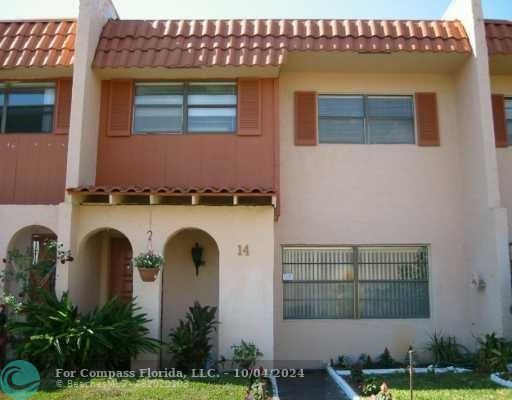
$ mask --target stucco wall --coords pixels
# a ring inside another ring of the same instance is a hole
[[[197,301],[203,306],[211,306],[218,307],[219,299],[219,251],[215,240],[205,232],[195,229],[187,229],[178,233],[170,239],[165,249],[166,267],[163,272],[162,281],[162,340],[168,340],[171,330],[178,326],[179,320],[184,319],[190,307]],[[197,242],[203,249],[203,255],[204,265],[199,268],[198,276],[191,258],[191,250]],[[218,349],[218,336],[216,332],[211,339],[214,357]],[[168,357],[168,353],[164,353]]]
[[[281,216],[276,227],[275,301],[276,305],[276,360],[324,361],[339,354],[381,353],[386,345],[400,358],[410,345],[423,346],[429,334],[436,329],[457,337],[467,343],[472,343],[470,321],[464,293],[470,288],[465,275],[462,248],[461,173],[459,143],[460,139],[455,114],[455,91],[453,79],[447,75],[407,75],[286,73],[281,76],[280,84],[281,126]],[[417,320],[323,320],[283,321],[282,316],[282,288],[280,246],[287,244],[428,244],[430,248],[430,292],[431,318]],[[362,145],[322,144],[312,147],[298,147],[293,145],[293,94],[295,90],[314,90],[320,93],[411,94],[417,91],[432,91],[437,92],[441,139],[441,147],[419,147],[415,145]]]
[[[269,206],[257,207],[151,206],[152,218],[153,248],[163,255],[168,239],[175,233],[185,228],[198,228],[208,233],[217,243],[219,250],[219,354],[229,358],[231,354],[230,346],[243,339],[253,341],[258,345],[264,354],[264,359],[272,359],[274,354],[273,314],[274,307],[272,274],[274,267],[274,209]],[[148,206],[79,206],[76,239],[79,248],[89,233],[108,227],[118,230],[126,236],[131,244],[135,255],[147,250],[147,232],[149,228],[150,210]],[[153,337],[160,337],[161,329],[161,303],[162,273],[154,283],[142,282],[137,271],[134,271],[133,290],[138,303],[152,320],[149,324],[150,332]],[[69,268],[69,279],[72,297],[76,297],[88,289],[80,283],[81,271]],[[238,244],[249,245],[249,256],[238,256]]]
[[[512,146],[504,148],[497,148],[498,171],[500,180],[500,190],[502,205],[508,209],[509,216],[512,214]],[[491,92],[497,94],[502,94],[506,96],[512,97],[512,74],[510,75],[496,75],[491,77]],[[510,241],[512,242],[512,219],[509,217],[508,224]]]

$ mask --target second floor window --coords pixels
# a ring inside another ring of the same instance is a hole
[[[231,82],[188,82],[184,83],[137,83],[135,90],[134,119],[134,133],[231,133],[236,131],[237,117],[236,113],[237,107],[236,84]]]
[[[55,98],[55,88],[53,84],[45,84],[24,84],[0,85],[0,106],[1,110],[0,121],[0,131],[3,133],[48,133],[53,131],[53,118]]]
[[[415,143],[413,101],[412,96],[383,96],[377,95],[373,96],[353,95],[320,95],[318,99],[318,115],[319,139],[320,143],[375,144],[411,144]]]
[[[512,98],[506,98],[505,101],[505,106],[506,120],[507,128],[508,144],[512,146]]]

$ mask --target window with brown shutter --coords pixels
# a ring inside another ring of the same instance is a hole
[[[494,126],[494,130],[496,145],[496,147],[508,147],[507,129],[505,107],[505,97],[500,94],[492,94],[492,103]]]
[[[418,132],[418,146],[440,146],[439,124],[438,117],[437,97],[435,93],[415,93],[416,113],[416,117]]]
[[[316,92],[299,92],[295,92],[295,119],[294,117],[295,125],[294,129],[295,131],[295,145],[313,146],[317,144],[317,115]]]
[[[112,80],[110,90],[110,102],[109,113],[108,136],[130,136],[131,134],[132,111],[133,93],[133,81],[129,80]]]
[[[61,79],[57,81],[56,88],[56,104],[55,119],[54,132],[57,134],[68,134],[69,130],[70,122],[71,105],[72,91],[72,79]]]
[[[239,112],[238,119],[238,135],[260,135],[261,131],[260,127],[261,121],[261,81],[256,79],[240,79],[238,82],[238,108]]]

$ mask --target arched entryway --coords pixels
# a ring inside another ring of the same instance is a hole
[[[168,241],[165,247],[164,255],[166,263],[163,270],[162,285],[162,328],[161,337],[164,342],[169,341],[169,334],[178,324],[179,320],[184,318],[189,308],[197,301],[203,306],[214,306],[218,308],[219,300],[219,251],[216,241],[205,231],[195,228],[186,228],[174,234]],[[204,264],[200,266],[197,274],[192,255],[192,249],[197,246],[201,247]],[[216,360],[218,345],[218,334],[216,333],[212,339],[213,350],[212,358]],[[170,355],[165,352],[161,355],[164,368],[169,363]]]
[[[93,232],[86,237],[80,247],[70,284],[73,296],[79,307],[83,311],[88,311],[114,297],[126,303],[132,299],[133,289],[132,247],[127,237],[117,229],[103,228]]]
[[[18,230],[13,236],[10,241],[7,249],[7,253],[4,258],[6,262],[5,269],[9,272],[4,283],[5,292],[12,295],[19,296],[22,290],[20,280],[14,277],[24,269],[29,269],[28,279],[32,288],[44,288],[54,293],[55,287],[55,273],[57,234],[50,229],[46,227],[38,225],[31,225]]]

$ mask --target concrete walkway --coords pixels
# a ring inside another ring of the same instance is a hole
[[[306,371],[304,378],[297,377],[295,378],[278,378],[277,382],[279,390],[279,395],[281,400],[347,400],[340,392],[337,386],[325,371],[321,370],[316,371]]]

